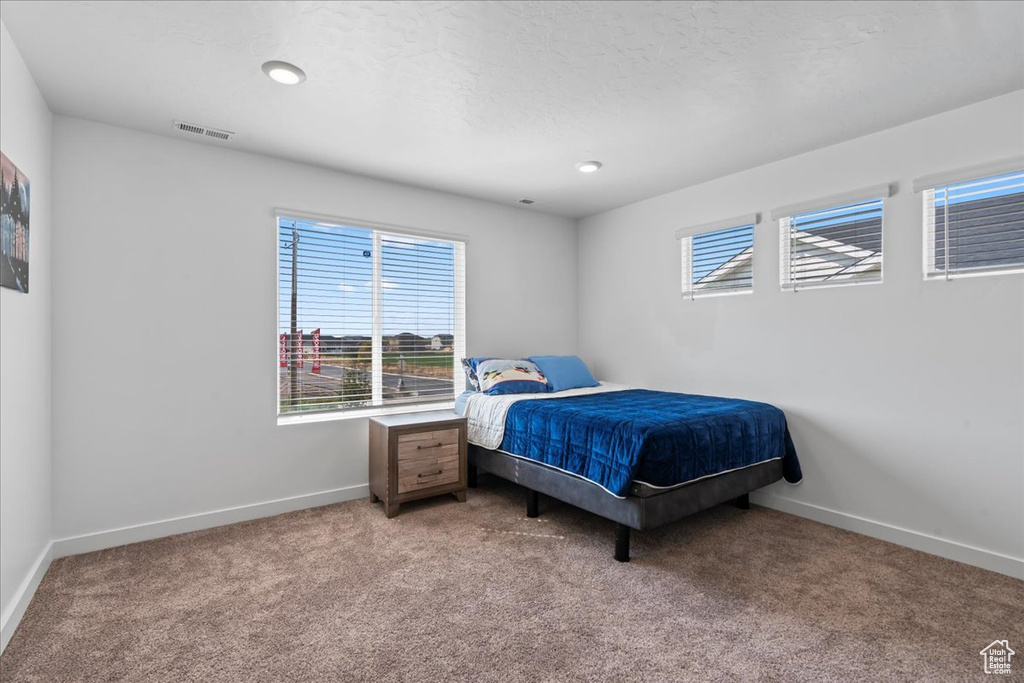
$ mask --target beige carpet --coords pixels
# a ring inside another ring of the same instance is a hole
[[[744,512],[725,505],[663,529],[633,535],[633,563],[612,561],[612,524],[542,497],[541,519],[525,519],[521,490],[486,478],[464,505],[449,497],[405,505],[399,517],[387,521],[380,507],[361,500],[54,561],[0,663],[0,679],[6,682],[39,681],[251,682],[264,681],[729,681],[986,680],[979,651],[995,639],[1007,639],[1018,653],[1011,680],[1024,678],[1024,582],[758,507]]]

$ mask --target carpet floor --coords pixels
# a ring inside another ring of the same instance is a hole
[[[612,560],[612,523],[542,497],[540,519],[526,519],[522,489],[484,478],[463,505],[448,497],[404,505],[399,516],[390,520],[366,499],[55,560],[0,661],[0,680],[6,682],[121,681],[158,682],[369,681],[961,681],[985,678],[979,651],[998,638],[1020,651],[1010,680],[1024,677],[1024,582],[756,506],[746,512],[724,505],[658,530],[633,534],[633,562],[623,565]]]

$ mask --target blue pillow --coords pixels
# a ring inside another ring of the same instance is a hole
[[[544,393],[549,391],[546,379],[534,363],[524,360],[488,359],[480,362],[477,367],[477,373],[482,393],[492,395],[530,393]]]
[[[577,356],[532,356],[527,359],[535,364],[543,375],[547,378],[550,390],[556,392],[574,388],[595,387],[601,385],[593,376],[583,361]]]

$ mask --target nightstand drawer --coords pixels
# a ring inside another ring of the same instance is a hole
[[[459,455],[457,451],[453,455],[412,461],[400,464],[398,472],[398,493],[401,494],[426,488],[458,482],[460,478],[460,466]]]
[[[398,462],[421,459],[428,456],[452,455],[457,456],[459,452],[459,428],[401,434],[398,438]]]

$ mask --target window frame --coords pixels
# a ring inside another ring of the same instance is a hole
[[[760,214],[756,213],[684,228],[676,231],[676,237],[680,242],[681,276],[680,281],[682,298],[692,301],[696,299],[752,294],[754,290],[754,282],[753,261],[756,242],[757,225],[760,221]],[[748,286],[696,289],[692,281],[693,269],[693,240],[698,237],[728,230],[735,230],[750,227],[751,243],[750,247],[751,273],[750,282]]]
[[[770,213],[771,219],[777,224],[779,232],[779,279],[781,292],[792,292],[842,287],[879,285],[884,283],[886,208],[886,201],[895,194],[893,183],[884,183],[817,199],[800,202],[775,208]],[[800,283],[789,279],[792,269],[791,239],[792,219],[797,216],[812,213],[822,213],[880,200],[882,213],[879,237],[879,277],[868,280],[847,279],[843,280],[821,280]]]
[[[373,273],[371,281],[373,307],[371,337],[373,349],[371,388],[374,402],[381,393],[383,342],[381,331],[382,320],[380,308],[381,253],[379,248],[381,235],[450,242],[455,245],[454,282],[454,325],[453,366],[452,370],[453,392],[450,399],[413,404],[393,405],[376,405],[313,411],[281,412],[281,389],[279,380],[275,392],[275,412],[277,425],[282,426],[340,420],[361,419],[392,414],[412,413],[451,409],[464,388],[459,379],[464,375],[458,360],[466,355],[466,267],[469,238],[464,234],[427,230],[376,221],[356,219],[276,207],[272,213],[274,225],[275,249],[275,263],[280,267],[280,219],[320,222],[337,226],[370,230],[373,242]],[[274,340],[278,340],[280,316],[281,280],[278,270],[275,287],[276,295],[274,327]],[[275,342],[275,369],[279,369],[280,349]]]
[[[946,194],[944,215],[947,219],[943,224],[948,226],[949,208],[948,189],[972,184],[1015,173],[1024,173],[1024,157],[1015,157],[1001,161],[923,177],[914,181],[914,190],[921,194],[922,248],[922,276],[925,281],[945,281],[981,277],[1024,274],[1024,262],[1011,266],[983,266],[962,270],[950,270],[950,246],[947,234],[943,236],[945,269],[939,270],[934,266],[939,245],[938,233],[939,227],[935,221],[935,205],[937,192],[941,190]]]

